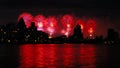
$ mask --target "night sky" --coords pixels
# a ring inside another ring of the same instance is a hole
[[[32,14],[34,16],[38,14],[42,14],[47,16],[52,15],[68,14],[73,14],[77,17],[84,18],[84,19],[93,18],[95,19],[97,23],[96,32],[97,35],[106,35],[106,33],[107,29],[111,27],[112,28],[113,28],[120,33],[120,3],[114,0],[113,1],[111,0],[15,0],[17,1],[11,0],[0,0],[0,24],[6,24],[10,22],[17,22],[17,19],[20,13],[24,12],[28,12]]]

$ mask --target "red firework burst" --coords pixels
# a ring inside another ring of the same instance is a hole
[[[74,22],[74,18],[70,15],[64,15],[61,20],[63,27],[66,28],[72,27],[72,26]]]
[[[20,19],[23,18],[24,21],[27,29],[28,28],[31,26],[32,19],[33,21],[33,16],[29,13],[24,13],[20,14],[20,15],[18,19],[18,23]]]
[[[64,31],[65,29],[64,35],[66,35],[68,37],[73,27],[74,20],[73,16],[69,15],[64,15],[61,20],[63,28]],[[63,32],[63,31],[62,30],[62,32]]]
[[[96,21],[92,19],[89,19],[86,25],[87,29],[87,31],[91,37],[93,35],[96,25]]]
[[[46,21],[44,20],[46,20],[44,16],[42,15],[37,15],[36,17],[35,15],[33,22],[34,20],[36,27],[37,25],[37,30],[40,31],[44,31],[44,29]]]
[[[53,32],[54,34],[57,27],[58,23],[57,25],[58,22],[56,18],[51,16],[47,18],[47,25],[46,23],[47,28],[47,32],[51,35],[53,35]]]

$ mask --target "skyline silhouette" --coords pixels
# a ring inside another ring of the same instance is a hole
[[[56,37],[51,37],[49,34],[42,31],[38,31],[36,25],[35,27],[35,23],[33,22],[31,22],[31,26],[28,28],[27,29],[24,21],[23,18],[21,18],[17,25],[9,24],[5,26],[0,26],[0,31],[1,29],[0,36],[0,42],[3,43],[57,43],[55,44],[62,43],[88,43],[101,44],[99,43],[106,44],[119,44],[120,42],[119,33],[113,29],[109,28],[107,32],[107,37],[103,38],[102,34],[101,36],[97,36],[91,37],[93,36],[89,36],[86,38],[84,38],[83,35],[81,28],[81,26],[79,24],[75,26],[74,31],[74,32],[71,36],[67,36],[63,35]]]
[[[115,0],[0,0],[0,68],[119,68],[120,66],[120,53],[119,55],[120,49],[120,2]]]

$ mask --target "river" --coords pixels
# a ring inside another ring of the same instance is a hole
[[[119,68],[120,61],[120,54],[119,56],[120,49],[119,45],[110,45],[92,44],[32,44],[14,45],[6,45],[1,44],[0,47],[0,68],[117,68],[115,67]]]

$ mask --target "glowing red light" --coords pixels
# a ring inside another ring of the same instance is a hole
[[[90,37],[92,37],[92,34],[90,34]]]
[[[50,35],[52,38],[52,36],[55,32],[55,31],[58,27],[57,28],[58,23],[57,25],[58,22],[56,18],[52,16],[51,18],[51,16],[47,18],[47,22],[46,27],[47,25],[46,29],[47,27],[47,31]]]
[[[47,27],[49,28],[47,29],[50,33],[50,35],[52,35],[54,31],[55,30],[51,27]]]
[[[84,26],[84,21],[80,19],[79,19],[75,22],[80,25],[83,32]]]
[[[20,19],[23,18],[24,21],[27,29],[28,28],[32,25],[31,24],[32,20],[33,22],[33,16],[29,13],[23,13],[19,16],[18,21],[18,23]]]
[[[82,30],[83,30],[84,27],[81,23],[80,25]]]
[[[61,30],[61,33],[64,34],[65,32],[65,30]]]
[[[76,18],[69,14],[64,15],[59,18],[59,17],[52,16],[48,16],[48,18],[45,18],[45,16],[41,14],[38,15],[33,18],[33,16],[29,13],[23,13],[19,16],[18,21],[22,18],[24,19],[26,27],[29,28],[31,26],[31,22],[35,22],[35,26],[37,26],[37,30],[39,31],[43,31],[49,34],[50,35],[52,36],[50,37],[55,36],[53,37],[58,36],[63,34],[67,36],[68,36],[72,35],[74,27],[77,25],[75,24],[79,24],[81,27],[81,29],[85,36],[90,36],[91,33],[93,35],[95,31],[94,32],[96,25],[96,21],[93,19],[89,19],[87,22],[86,24],[85,21],[82,19],[73,20]]]
[[[51,21],[50,26],[53,27],[54,27],[54,25]]]
[[[37,30],[40,31],[44,31],[45,19],[46,18],[42,15],[38,15],[34,17],[34,21],[36,26],[37,26]]]
[[[65,32],[65,34],[68,38],[69,33],[70,32]]]
[[[93,36],[96,25],[96,21],[92,19],[89,19],[86,25],[87,29],[87,33],[88,32],[90,37],[92,37]]]
[[[38,28],[42,28],[43,27],[43,23],[41,22],[38,23]]]
[[[70,24],[67,24],[67,28],[70,28]]]
[[[70,15],[64,15],[61,20],[62,24],[65,28],[67,27],[71,27],[72,24],[73,26],[74,18]]]
[[[34,66],[34,61],[33,63],[34,59],[33,61],[34,56],[33,53],[34,48],[33,50],[33,45],[29,44],[27,45],[20,46],[20,63],[19,61],[20,65],[19,68],[30,68]]]
[[[95,20],[91,19],[89,21],[88,19],[87,26],[88,28],[92,28],[90,27],[95,28],[96,27],[96,23]]]
[[[93,32],[93,28],[91,28],[87,31],[92,34]]]
[[[48,26],[54,27],[57,26],[57,22],[58,22],[56,18],[54,17],[48,17],[47,20]]]
[[[73,28],[74,19],[73,16],[69,15],[64,15],[61,20],[62,25],[64,30],[65,30],[64,35],[69,36],[71,32],[71,31]]]
[[[35,55],[34,58],[34,63],[36,67],[37,68],[43,68],[45,65],[45,58],[46,60],[45,55],[45,47],[44,46],[46,45],[37,44],[32,48],[36,48],[35,49],[33,54]]]
[[[79,48],[80,52],[80,61],[79,59],[80,64],[89,64],[86,66],[81,66],[81,68],[96,68],[95,62],[96,64],[96,58],[93,58],[96,56],[95,51],[95,50],[94,46],[91,45],[87,46],[83,46],[85,45],[81,46],[80,50]]]
[[[75,59],[74,52],[74,48],[70,47],[73,45],[68,44],[64,46],[66,46],[67,47],[62,49],[64,50],[62,50],[64,54],[62,55],[64,59],[63,58],[63,63],[65,67],[72,68],[72,64],[73,64]]]

